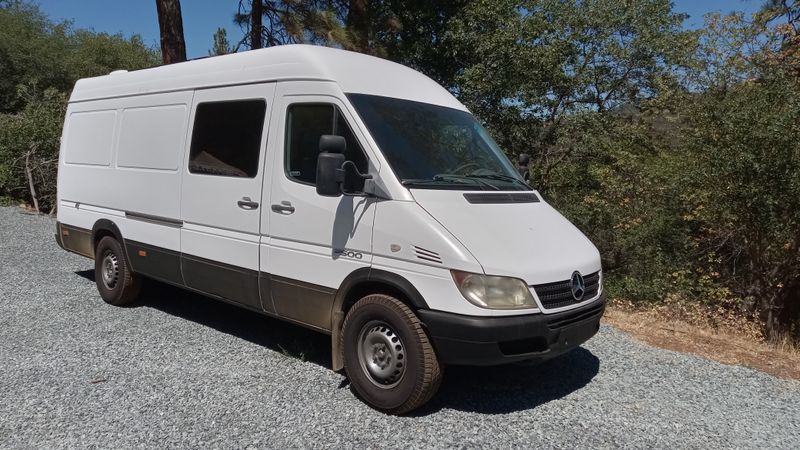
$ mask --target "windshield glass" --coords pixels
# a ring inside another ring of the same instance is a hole
[[[530,190],[508,159],[485,130],[471,114],[463,111],[419,102],[362,94],[347,94],[349,98],[396,174],[404,185],[411,188],[476,190]]]

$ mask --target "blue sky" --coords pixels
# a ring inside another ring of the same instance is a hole
[[[155,0],[37,0],[43,11],[55,20],[69,19],[74,21],[75,26],[104,32],[115,33],[120,32],[127,36],[136,33],[142,36],[148,45],[159,46],[159,33]],[[214,31],[221,26],[227,28],[229,40],[234,44],[241,38],[242,34],[238,27],[231,23],[238,4],[238,0],[181,0],[188,58],[205,56],[212,45]],[[715,11],[726,13],[736,10],[754,13],[760,6],[763,0],[674,0],[675,11],[689,13],[690,17],[684,25],[693,29],[703,24],[703,14]]]

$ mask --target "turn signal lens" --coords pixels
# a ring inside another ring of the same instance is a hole
[[[527,285],[521,280],[516,278],[493,276],[451,270],[452,276],[459,290],[466,299],[477,306],[490,309],[526,309],[535,308],[536,305]]]

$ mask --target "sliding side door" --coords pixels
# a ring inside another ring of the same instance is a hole
[[[191,121],[191,137],[182,179],[181,216],[183,223],[181,231],[181,262],[184,281],[188,287],[259,310],[262,309],[259,292],[259,245],[261,229],[260,209],[264,207],[261,196],[265,169],[265,151],[268,125],[275,89],[275,83],[200,90],[195,93]]]

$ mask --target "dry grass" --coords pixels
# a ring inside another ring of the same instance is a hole
[[[677,351],[693,353],[725,364],[740,365],[753,368],[782,378],[793,379],[800,379],[800,349],[789,339],[771,343],[764,340],[757,323],[724,311],[705,309],[699,306],[670,304],[646,309],[636,308],[629,304],[621,302],[611,302],[605,314],[604,321],[651,345]]]

